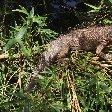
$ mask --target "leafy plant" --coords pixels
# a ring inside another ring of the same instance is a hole
[[[31,39],[33,38],[32,35],[34,36],[35,34],[36,36],[39,35],[43,38],[40,38],[44,41],[48,41],[57,34],[58,33],[56,33],[53,31],[44,27],[46,26],[45,20],[46,22],[46,17],[43,17],[34,15],[34,8],[32,8],[32,9],[29,14],[26,9],[24,7],[20,6],[21,9],[12,10],[14,11],[22,13],[26,15],[27,16],[25,20],[22,16],[23,23],[21,24],[23,25],[17,26],[17,24],[15,24],[15,27],[11,27],[14,29],[12,33],[11,34],[11,40],[10,38],[5,47],[5,50],[7,50],[11,48],[11,47],[17,43],[18,43],[25,56],[29,57],[30,55],[31,57],[31,50],[29,45],[31,42]],[[33,30],[33,25],[35,25],[35,27]],[[29,41],[30,41],[30,43],[28,42]],[[26,44],[28,45],[25,45]],[[28,41],[27,40],[28,39]]]
[[[112,4],[112,0],[108,0],[111,2]]]
[[[104,0],[101,0],[101,1],[100,5],[96,7],[96,6],[85,3],[85,4],[91,8],[92,8],[91,12],[90,10],[89,13],[92,12],[98,12],[102,9],[102,5]]]
[[[101,0],[98,6],[96,6],[89,4],[85,3],[85,5],[86,5],[92,9],[93,10],[88,11],[88,15],[91,16],[93,16],[91,17],[95,19],[92,21],[96,23],[97,21],[97,24],[111,24],[111,4],[112,4],[111,0],[105,1],[107,0]],[[106,4],[110,4],[108,6],[104,5]]]
[[[111,70],[108,68],[101,65],[100,61],[96,61],[93,59],[94,55],[89,52],[81,52],[78,54],[75,52],[71,52],[71,56],[68,57],[68,61],[64,63],[56,62],[40,74],[39,75],[39,79],[37,79],[37,86],[32,90],[30,94],[25,94],[26,85],[28,84],[29,78],[31,78],[32,72],[36,64],[41,53],[43,46],[39,46],[46,42],[47,42],[53,38],[56,33],[49,29],[47,29],[46,21],[46,17],[39,16],[34,14],[34,7],[29,13],[25,8],[20,5],[20,9],[13,10],[13,13],[19,13],[21,16],[21,20],[15,22],[15,26],[11,26],[9,30],[9,35],[7,36],[3,35],[3,30],[1,30],[1,36],[0,40],[1,44],[0,52],[3,53],[3,46],[5,45],[4,51],[9,53],[9,57],[0,58],[0,100],[0,112],[22,112],[20,111],[28,112],[70,112],[73,106],[74,96],[78,98],[80,107],[82,111],[87,112],[110,112],[112,103],[111,98],[112,91]],[[94,10],[94,11],[90,13],[97,13],[102,10],[102,6],[97,8],[90,5]],[[72,87],[69,86],[68,75],[71,79]],[[111,22],[111,20],[107,18],[109,22]],[[41,39],[42,43],[39,43]],[[18,54],[18,56],[14,55]]]

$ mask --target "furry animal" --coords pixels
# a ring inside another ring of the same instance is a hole
[[[48,48],[42,55],[36,67],[35,67],[33,75],[31,80],[28,86],[27,85],[26,93],[29,93],[36,84],[36,81],[38,77],[38,74],[51,64],[54,61],[58,58],[60,58],[64,56],[68,53],[71,48],[73,48],[77,50],[80,49],[88,51],[96,51],[96,54],[105,59],[111,58],[111,55],[104,54],[103,52],[102,52],[106,45],[108,44],[112,45],[112,26],[107,26],[99,27],[93,26],[95,27],[90,27],[82,29],[74,30],[70,31],[68,34],[62,35],[61,35],[55,40],[46,45]]]

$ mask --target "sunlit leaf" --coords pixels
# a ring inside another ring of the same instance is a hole
[[[104,19],[103,22],[107,24],[112,24],[112,20]]]
[[[21,7],[21,9],[12,10],[12,11],[17,11],[17,12],[20,12],[23,13],[29,16],[29,14],[27,11],[24,7],[20,6]],[[22,10],[21,10],[22,9]]]
[[[14,38],[15,39],[10,39],[7,43],[4,50],[6,50],[10,48],[15,44],[16,44],[17,40]]]
[[[19,31],[16,36],[16,39],[20,39],[23,38],[23,37],[27,30],[27,27],[25,26],[23,27],[19,30]]]
[[[31,18],[28,17],[26,22],[28,26],[29,26],[31,22]]]
[[[33,22],[35,22],[41,27],[46,26],[45,19],[46,21],[46,17],[36,16],[33,17]]]
[[[34,6],[30,12],[30,17],[33,18],[34,16]]]
[[[99,12],[99,10],[93,10],[89,11],[89,13],[92,13]]]
[[[108,0],[111,2],[112,4],[112,0]]]
[[[100,10],[101,9],[100,5],[99,7],[96,7],[96,6],[85,3],[85,4],[95,10]]]

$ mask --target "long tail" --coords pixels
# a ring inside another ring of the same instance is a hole
[[[63,56],[64,55],[68,53],[67,47],[69,49],[68,45],[68,41],[65,41],[63,44],[62,39],[64,38],[60,38],[58,39],[53,41],[49,44],[47,44],[47,51],[43,52],[42,56],[39,61],[37,65],[33,71],[33,75],[30,82],[27,87],[26,92],[27,93],[28,93],[33,89],[31,88],[35,88],[33,87],[38,83],[36,83],[38,78],[38,74],[44,70],[44,69],[50,65],[50,63],[54,61],[56,57],[57,59],[58,55],[62,55],[61,50],[62,52],[63,46],[67,49],[63,52]]]
[[[51,42],[49,43],[51,44],[47,44],[47,50],[43,53],[41,58],[34,70],[33,76],[28,86],[27,85],[26,93],[30,92],[35,85],[36,85],[36,81],[38,78],[38,74],[42,71],[48,66],[51,65],[49,64],[55,60],[55,58],[61,57],[60,58],[67,54],[70,48],[81,49],[79,48],[86,50],[97,50],[95,49],[99,46],[100,49],[97,49],[98,50],[102,51],[101,45],[102,47],[102,43],[100,43],[104,40],[109,41],[111,41],[112,44],[112,26],[107,26],[105,27],[92,27],[85,29],[80,29],[72,32],[65,35],[60,35],[60,37],[59,37],[55,40]],[[98,43],[98,45],[97,45],[96,43]],[[98,53],[100,54],[99,51]],[[101,44],[100,46],[99,44]]]

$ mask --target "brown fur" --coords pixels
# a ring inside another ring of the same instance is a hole
[[[38,74],[42,71],[53,62],[56,58],[60,58],[66,55],[70,49],[71,48],[86,50],[86,51],[93,50],[97,52],[95,53],[105,58],[106,55],[102,52],[103,49],[109,42],[112,46],[112,26],[106,26],[104,27],[90,27],[82,29],[74,30],[73,30],[67,34],[63,35],[60,35],[59,38],[58,38],[50,43],[51,44],[47,44],[48,48],[47,51],[43,52],[42,56],[36,67],[35,66],[33,77],[26,90],[26,93],[30,92],[35,85],[36,84],[35,81],[37,80],[38,76]]]

